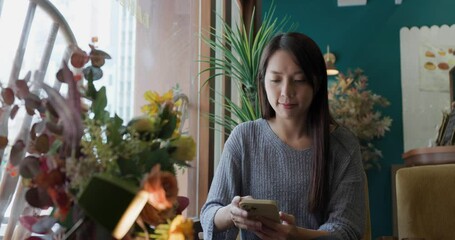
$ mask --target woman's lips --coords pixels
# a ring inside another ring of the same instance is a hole
[[[282,108],[289,109],[290,109],[294,107],[295,105],[296,107],[296,104],[286,103],[279,103],[284,107]]]

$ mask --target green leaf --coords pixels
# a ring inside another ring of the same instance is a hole
[[[107,125],[108,137],[107,135],[108,140],[112,145],[112,147],[114,147],[121,143],[122,137],[122,135],[125,130],[125,129],[122,125],[123,121],[116,113],[115,116],[112,118],[111,119],[110,124]]]
[[[149,172],[156,164],[160,164],[161,171],[167,171],[171,172],[175,174],[173,163],[169,160],[170,158],[168,153],[166,149],[165,148],[161,148],[154,151],[147,152],[143,152],[141,158],[143,159],[144,165],[144,172]]]
[[[96,98],[93,102],[91,107],[94,114],[94,119],[99,120],[103,122],[105,122],[106,118],[106,113],[105,109],[107,105],[106,89],[103,85],[103,88],[102,86],[98,92],[97,91]],[[110,115],[107,112],[108,116]]]
[[[231,26],[229,22],[226,22],[222,16],[217,16],[220,18],[223,31],[218,31],[212,30],[209,37],[201,36],[202,41],[206,44],[214,51],[221,54],[214,56],[202,56],[200,62],[209,63],[209,67],[200,71],[198,75],[209,72],[210,76],[204,81],[204,85],[209,81],[216,81],[218,76],[224,76],[236,86],[240,97],[240,103],[226,97],[221,93],[215,92],[223,96],[223,101],[218,103],[222,105],[231,116],[209,114],[210,121],[221,125],[228,131],[232,130],[238,123],[251,120],[255,120],[261,116],[258,95],[258,91],[256,82],[259,69],[260,58],[263,50],[266,45],[276,33],[295,30],[296,24],[289,24],[289,18],[285,17],[280,20],[274,17],[275,9],[273,2],[265,15],[261,25],[255,35],[252,26],[254,26],[254,11],[251,19],[249,32],[241,19],[235,26]],[[211,101],[216,102],[212,97]]]
[[[48,155],[52,155],[51,156],[57,153],[59,149],[62,145],[62,141],[58,139],[57,138],[54,142],[53,140],[52,146],[51,144],[50,148],[48,152]]]
[[[121,175],[125,177],[132,177],[138,180],[140,180],[142,177],[141,170],[138,166],[138,161],[135,159],[130,159],[118,158],[117,161],[117,163],[119,167]]]
[[[167,120],[168,120],[161,128],[160,133],[159,131],[158,137],[163,139],[167,139],[171,137],[176,127],[177,123],[177,116],[173,115],[169,115]]]
[[[87,79],[87,89],[85,94],[88,99],[92,100],[96,99],[97,95],[97,91],[94,85],[93,80],[89,79]]]

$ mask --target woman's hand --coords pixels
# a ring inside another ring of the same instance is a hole
[[[249,196],[241,197],[237,196],[232,199],[230,206],[229,204],[229,215],[232,222],[235,226],[242,229],[246,229],[252,231],[261,229],[262,224],[258,221],[248,219],[248,212],[240,207],[239,205],[241,200],[247,198],[252,198]]]
[[[280,218],[283,223],[277,223],[261,217],[262,227],[258,230],[254,231],[255,234],[262,239],[269,240],[267,239],[274,240],[278,240],[293,239],[297,233],[297,228],[295,225],[295,216],[281,212],[280,213]]]
[[[232,200],[230,204],[223,207],[219,209],[215,215],[214,222],[217,230],[223,231],[234,226],[239,227],[237,228],[247,229],[251,231],[260,229],[262,225],[261,222],[248,219],[248,212],[240,208],[240,203],[241,199],[246,198],[251,198],[251,196],[247,196],[241,197],[236,195]]]

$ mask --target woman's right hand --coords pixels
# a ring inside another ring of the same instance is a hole
[[[248,218],[248,212],[240,207],[240,202],[242,199],[253,198],[250,196],[246,196],[242,197],[238,196],[235,196],[232,200],[230,205],[228,205],[229,211],[229,216],[232,223],[235,226],[242,229],[255,230],[261,229],[262,223],[258,221],[252,220]]]

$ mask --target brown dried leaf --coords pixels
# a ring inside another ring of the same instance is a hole
[[[17,140],[11,149],[10,156],[10,162],[13,166],[17,166],[23,158],[24,154],[25,143],[21,140]]]
[[[31,129],[30,134],[31,139],[34,140],[36,139],[36,136],[41,134],[45,131],[46,127],[46,121],[41,121],[34,123]]]
[[[8,142],[8,138],[5,136],[0,136],[0,149],[3,149],[7,146]]]
[[[72,66],[73,66],[76,68],[82,68],[88,61],[88,57],[87,53],[79,48],[78,48],[72,53],[70,61]]]
[[[48,173],[43,172],[36,177],[35,180],[36,184],[40,187],[44,188],[60,186],[64,184],[65,182],[65,174],[61,172],[61,171],[57,169],[53,169]]]
[[[21,176],[25,178],[32,179],[39,174],[40,174],[41,170],[40,169],[40,163],[39,158],[35,157],[36,156],[29,155],[22,160],[19,167],[19,172]]]
[[[46,98],[44,106],[45,105],[48,112],[50,114],[50,118],[53,119],[58,119],[59,117],[53,106],[48,100],[48,98],[47,100]]]
[[[29,108],[26,104],[25,108],[28,115],[33,116],[35,114],[35,110],[31,108]]]
[[[25,103],[26,107],[27,107],[34,110],[40,107],[41,105],[41,99],[36,95],[32,93],[29,93],[25,98]]]
[[[43,153],[43,154],[48,152],[49,150],[50,145],[49,142],[49,138],[47,134],[43,134],[37,137],[35,144],[35,148],[39,153]]]
[[[63,69],[61,69],[56,73],[56,77],[58,81],[63,82],[64,82],[63,71]]]
[[[12,105],[13,104],[15,99],[14,92],[11,88],[4,88],[1,93],[4,103],[8,105]]]
[[[19,99],[23,99],[30,94],[29,88],[27,84],[27,81],[23,80],[17,80],[15,81],[16,89],[16,94]]]
[[[19,106],[18,105],[14,105],[12,109],[11,108],[10,117],[11,120],[14,119],[19,109]]]
[[[57,135],[61,135],[63,132],[63,126],[56,123],[51,122],[47,121],[46,123],[46,127],[50,132],[55,134]]]
[[[53,205],[52,199],[51,198],[45,189],[39,188],[31,188],[26,192],[25,197],[26,201],[33,207],[44,209],[46,209],[51,206]]]
[[[96,55],[98,55],[104,58],[105,59],[111,59],[111,56],[107,53],[104,51],[97,49],[92,49],[92,51],[90,53],[91,56]]]

